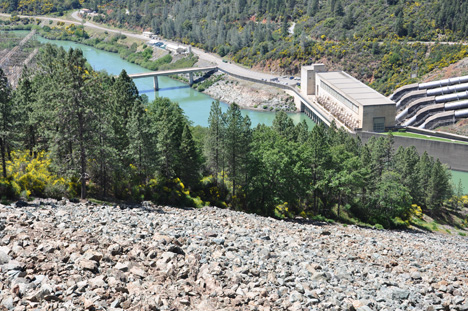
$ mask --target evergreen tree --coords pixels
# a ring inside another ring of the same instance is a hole
[[[132,164],[137,168],[138,182],[139,184],[143,184],[146,178],[150,176],[155,169],[153,164],[156,158],[154,148],[153,148],[156,144],[153,137],[149,136],[147,131],[151,126],[149,123],[148,116],[142,103],[138,101],[134,103],[127,125],[127,135],[129,139],[129,144],[126,153]]]
[[[417,165],[417,169],[416,171],[418,175],[418,190],[417,192],[419,197],[415,201],[423,203],[422,205],[426,206],[426,199],[428,195],[429,183],[431,176],[432,167],[435,161],[425,152],[424,152],[419,161]]]
[[[182,181],[192,187],[198,183],[200,176],[200,158],[188,124],[185,124],[182,135],[181,142],[180,150],[181,156],[181,174],[180,176]]]
[[[152,134],[156,135],[156,148],[155,148],[157,157],[156,162],[158,166],[157,171],[158,175],[167,179],[171,179],[180,176],[180,163],[181,159],[180,154],[180,148],[183,129],[187,121],[181,109],[177,104],[172,102],[167,98],[158,98],[149,106],[150,114],[150,123],[152,127],[150,135]]]
[[[11,98],[11,89],[8,83],[7,77],[0,67],[0,148],[2,164],[2,174],[5,179],[7,177],[6,166],[7,151],[9,140],[11,136],[12,124],[12,111],[13,113]]]
[[[224,117],[226,122],[224,146],[224,150],[226,162],[226,168],[232,183],[232,196],[235,198],[237,186],[244,184],[247,176],[247,172],[246,170],[248,162],[248,157],[250,149],[251,137],[250,120],[247,115],[245,118],[241,115],[240,107],[235,103],[230,105],[230,106]]]
[[[286,139],[295,141],[297,139],[297,135],[295,127],[293,122],[284,111],[280,111],[275,115],[275,119],[273,121],[272,127],[275,131]]]
[[[206,164],[208,171],[214,176],[217,186],[218,184],[218,173],[224,170],[224,158],[223,147],[225,128],[225,124],[219,101],[212,102],[210,113],[208,120],[209,125],[208,132],[205,138],[204,149],[205,156],[206,160]]]
[[[428,183],[427,196],[427,206],[435,212],[439,211],[443,204],[445,200],[451,198],[452,192],[450,182],[451,178],[450,174],[442,164],[438,158],[432,167],[431,172],[431,176]]]
[[[113,119],[112,124],[115,134],[115,148],[120,151],[122,156],[125,155],[123,151],[127,149],[129,143],[129,139],[127,136],[127,125],[129,117],[134,105],[139,101],[139,96],[137,88],[133,81],[123,69],[122,71],[112,87],[113,92],[112,97],[112,113]]]
[[[32,78],[25,74],[23,74],[28,71],[26,67],[14,93],[14,100],[16,109],[15,114],[15,120],[18,130],[18,139],[20,146],[29,150],[31,156],[32,155],[36,147],[39,134],[38,131],[38,125],[35,118],[35,110],[40,108],[35,106],[35,95],[36,90],[33,84]]]
[[[82,51],[71,49],[66,53],[64,49],[47,45],[45,49],[41,54],[38,63],[41,67],[41,84],[39,92],[41,94],[40,103],[44,109],[43,120],[46,124],[45,133],[48,138],[48,146],[58,170],[63,174],[78,175],[81,183],[81,198],[85,199],[87,195],[86,183],[89,176],[87,171],[88,163],[88,157],[92,149],[96,147],[96,143],[93,139],[96,126],[96,116],[93,112],[96,104],[95,100],[95,88],[99,87],[97,76],[93,74],[92,69],[86,66],[86,60],[83,56]]]

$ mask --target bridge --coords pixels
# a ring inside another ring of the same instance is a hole
[[[159,90],[159,86],[158,77],[161,76],[165,76],[181,74],[189,74],[189,84],[192,85],[193,83],[193,73],[198,72],[202,72],[217,71],[218,67],[214,66],[212,67],[190,68],[178,69],[162,71],[151,72],[145,73],[130,74],[129,77],[135,79],[153,77],[154,85],[154,90],[157,91]]]
[[[290,91],[294,93],[300,102],[300,106],[298,106],[299,111],[303,112],[316,123],[325,123],[328,127],[334,119],[338,126],[342,126],[347,129],[339,120],[335,118],[322,107],[306,98],[297,88],[274,81],[267,81],[266,79],[254,78],[235,73],[217,66],[211,66],[213,67],[191,68],[177,69],[173,70],[150,72],[146,73],[132,74],[129,75],[130,78],[135,79],[153,77],[154,79],[154,89],[155,91],[159,90],[158,76],[164,76],[189,73],[189,82],[191,86],[193,83],[193,73],[203,71],[207,72],[212,71],[219,71],[236,78],[246,80],[251,82],[264,84]]]

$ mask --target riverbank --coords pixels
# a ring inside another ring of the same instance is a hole
[[[147,47],[142,41],[139,45],[134,42],[127,42],[127,37],[122,35],[117,35],[107,36],[103,33],[97,33],[89,35],[83,32],[82,26],[74,26],[70,25],[66,26],[56,22],[47,27],[45,32],[44,27],[36,27],[42,37],[53,40],[63,40],[75,42],[87,45],[102,50],[119,54],[122,59],[129,61],[150,70],[165,70],[196,66],[201,67],[217,65],[204,59],[198,59],[193,56],[171,55],[165,50],[154,47]],[[235,103],[244,109],[259,111],[269,111],[274,112],[278,111],[295,112],[296,108],[294,102],[294,98],[280,89],[259,83],[254,83],[235,78],[225,75],[222,79],[214,83],[209,82],[213,77],[207,79],[209,87],[200,89],[196,84],[194,88],[216,99],[229,104]],[[182,76],[183,77],[172,77],[186,83],[189,80]],[[147,48],[153,49],[152,56],[148,54]],[[23,27],[29,29],[32,28],[28,25]]]
[[[179,209],[149,204],[128,207],[41,199],[30,203],[22,202],[0,207],[0,285],[0,308],[28,310],[92,310],[96,309],[117,310],[280,310],[453,310],[468,311],[467,238],[461,236],[365,229],[353,226],[332,225],[324,223],[287,222],[213,207],[198,209]]]
[[[203,92],[214,98],[229,104],[235,103],[242,107],[240,108],[261,111],[278,111],[295,112],[296,110],[293,97],[282,90],[277,88],[259,83],[254,83],[225,75],[224,78],[210,86],[205,90]]]

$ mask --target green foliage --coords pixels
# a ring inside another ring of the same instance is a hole
[[[21,189],[19,185],[14,181],[12,177],[5,178],[1,177],[3,178],[0,178],[0,196],[3,200],[4,197],[10,199],[14,199],[18,198],[21,192]]]
[[[43,152],[38,153],[37,156],[31,156],[29,152],[11,152],[10,156],[11,160],[7,161],[7,172],[9,177],[6,179],[2,179],[1,193],[6,193],[7,197],[12,198],[18,197],[19,193],[24,193],[24,197],[35,196],[59,198],[69,195],[68,190],[69,183],[65,179],[58,176],[52,170],[50,157]]]
[[[145,198],[159,204],[164,204],[173,206],[184,207],[203,207],[203,201],[198,197],[192,198],[189,191],[181,181],[179,178],[170,179],[162,178],[158,179],[151,179],[147,185],[145,191]]]
[[[159,204],[196,207],[210,204],[280,217],[313,217],[319,215],[326,218],[353,219],[386,227],[407,226],[412,219],[419,219],[423,210],[436,214],[453,195],[448,169],[425,153],[420,157],[413,147],[394,151],[392,134],[371,139],[365,144],[332,124],[328,128],[319,124],[309,131],[305,123],[294,125],[285,113],[278,113],[271,127],[260,125],[252,130],[249,118],[242,115],[238,106],[234,104],[223,114],[219,102],[212,103],[208,129],[192,128],[180,107],[166,98],[158,98],[152,103],[144,103],[131,79],[124,71],[117,78],[92,71],[79,50],[66,51],[48,45],[41,53],[36,73],[23,76],[18,88],[8,102],[12,112],[19,121],[9,124],[10,142],[24,150],[32,146],[31,152],[14,153],[5,151],[5,158],[18,158],[3,171],[8,174],[0,183],[1,196],[16,197],[24,191],[24,196],[35,195],[56,197],[80,195],[86,197],[87,193],[98,198],[114,198],[134,201],[151,200]]]

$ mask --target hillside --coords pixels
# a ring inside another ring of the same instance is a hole
[[[227,57],[236,62],[262,70],[282,74],[298,74],[301,65],[316,62],[324,62],[329,68],[344,70],[381,92],[388,94],[401,85],[414,82],[436,68],[444,68],[468,55],[466,47],[461,45],[441,45],[409,44],[405,41],[464,41],[468,32],[467,14],[468,2],[435,0],[425,1],[388,0],[384,1],[360,0],[267,0],[238,0],[234,1],[204,0],[151,1],[147,0],[117,1],[50,1],[47,5],[35,0],[24,2],[0,0],[0,7],[3,11],[30,14],[62,14],[63,10],[84,6],[97,11],[102,15],[93,17],[94,21],[140,31],[151,30],[167,38],[200,47]]]
[[[210,207],[197,210],[146,205],[129,208],[88,203],[75,204],[65,201],[43,200],[27,204],[0,205],[0,233],[1,237],[0,260],[1,308],[12,309],[16,306],[24,310],[100,310],[268,310],[435,310],[444,309],[468,311],[468,287],[466,254],[468,250],[466,237],[416,233],[383,231],[333,225],[278,221],[273,219]]]

